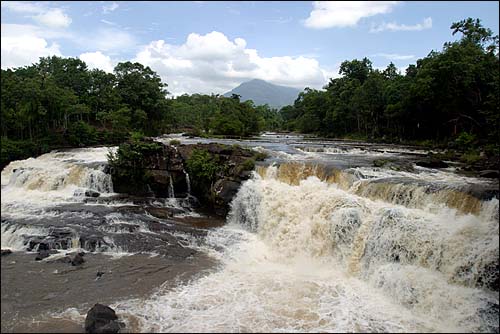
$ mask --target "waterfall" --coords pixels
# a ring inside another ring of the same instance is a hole
[[[175,198],[175,194],[174,189],[172,176],[170,175],[169,174],[169,179],[168,196],[170,198]]]
[[[479,311],[498,304],[498,283],[499,278],[498,267],[499,238],[498,233],[498,198],[479,202],[477,209],[463,213],[445,205],[429,210],[426,205],[409,205],[405,199],[396,205],[360,196],[363,192],[346,190],[333,183],[324,182],[329,178],[321,171],[304,168],[299,170],[294,166],[287,169],[280,176],[281,170],[255,174],[255,178],[244,183],[231,206],[230,221],[255,233],[271,252],[278,262],[287,263],[306,258],[310,261],[332,261],[350,275],[367,282],[416,314],[426,314],[437,322],[454,323],[459,328],[473,330],[498,329],[498,319]],[[411,188],[403,188],[393,183],[394,193],[414,192]],[[322,182],[316,175],[299,180],[298,174],[309,175],[316,174],[322,177]],[[417,196],[415,200],[429,201]]]
[[[443,173],[436,179],[436,175],[422,173],[418,174],[392,171],[375,171],[364,168],[353,168],[345,170],[340,170],[333,168],[328,169],[322,165],[290,162],[278,165],[264,166],[258,166],[255,171],[262,179],[275,179],[290,185],[297,185],[302,181],[312,176],[328,184],[334,184],[339,188],[359,196],[404,206],[410,208],[418,208],[436,212],[446,207],[454,209],[463,214],[481,214],[484,210],[484,202],[469,192],[470,182],[467,178]],[[481,184],[481,179],[476,181]]]
[[[113,309],[135,321],[142,332],[498,332],[499,283],[499,201],[488,182],[437,171],[418,170],[414,173],[363,167],[341,169],[325,164],[304,163],[294,158],[290,162],[256,167],[253,177],[242,184],[232,202],[226,225],[207,229],[203,238],[193,235],[188,247],[217,260],[217,267],[187,282],[161,287],[151,297],[118,301]],[[65,248],[117,254],[133,251],[123,241],[143,233],[157,237],[140,218],[140,213],[129,216],[116,212],[107,214],[103,224],[97,215],[92,222],[75,210],[80,227],[54,230],[44,227],[45,221],[54,222],[45,210],[58,201],[80,210],[82,198],[72,195],[80,188],[111,193],[112,185],[105,171],[105,154],[97,149],[81,149],[68,152],[52,152],[34,159],[12,162],[2,173],[2,247],[23,251],[31,244],[63,240]],[[176,203],[173,175],[169,175],[167,204]],[[55,213],[65,228],[68,221],[64,211]],[[189,174],[184,170],[188,194],[191,190]],[[332,149],[330,155],[345,154]]]
[[[191,187],[189,175],[183,168],[183,172],[185,175],[187,190],[188,195],[192,194],[191,193]]]
[[[113,193],[112,176],[106,173],[107,157],[108,148],[94,148],[92,149],[79,149],[63,152],[54,151],[37,157],[12,162],[2,170],[1,178],[2,186],[2,210],[8,210],[10,205],[22,203],[21,205],[34,207],[52,203],[72,201],[82,201],[86,190],[96,191],[100,193]]]
[[[428,210],[427,206],[409,207],[364,197],[349,189],[356,183],[340,173],[295,164],[291,166],[270,166],[256,171],[253,178],[243,183],[232,202],[227,226],[209,231],[206,245],[200,246],[224,264],[220,270],[174,288],[163,290],[148,300],[131,300],[116,305],[121,312],[135,316],[144,332],[250,332],[254,331],[271,332],[498,332],[498,250],[498,199],[483,200],[479,214],[464,214],[445,205],[439,209]],[[335,180],[345,180],[341,187]]]

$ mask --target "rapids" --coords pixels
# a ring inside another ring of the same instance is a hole
[[[140,212],[115,212],[123,205],[142,207],[152,203],[131,203],[131,199],[120,199],[113,194],[111,181],[106,172],[105,149],[82,149],[69,152],[53,152],[35,159],[13,162],[2,171],[2,247],[26,252],[30,238],[50,236],[54,229],[54,221],[68,219],[73,222],[67,249],[82,247],[79,235],[84,227],[103,234],[101,247],[88,251],[145,252],[143,248],[120,242],[118,236],[140,234],[158,246],[155,254],[167,254],[158,251],[162,244],[152,240],[167,240],[209,257],[217,263],[215,269],[176,285],[161,286],[148,296],[117,298],[111,305],[125,320],[130,331],[151,332],[499,332],[499,221],[498,181],[468,177],[455,173],[453,168],[440,170],[413,166],[412,172],[373,167],[373,160],[381,157],[395,159],[411,164],[425,152],[406,147],[327,141],[310,141],[298,136],[266,134],[251,141],[218,140],[225,143],[245,145],[271,156],[256,168],[251,179],[242,185],[233,201],[225,226],[207,229],[201,234],[169,229],[169,239],[158,239],[160,232],[155,226],[167,223]],[[156,203],[156,207],[176,207],[179,215],[199,215],[188,203],[176,198],[173,186],[169,198]],[[86,309],[77,306],[50,314],[52,321],[63,319],[83,323]],[[87,189],[101,192],[98,211],[80,195]],[[176,137],[183,143],[203,142],[207,139]],[[88,214],[85,223],[75,219],[75,212]],[[156,140],[167,142],[174,137],[162,137]],[[57,228],[68,228],[60,223]]]

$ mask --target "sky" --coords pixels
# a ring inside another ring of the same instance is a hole
[[[111,73],[118,62],[128,61],[139,62],[157,72],[168,86],[168,91],[174,96],[186,93],[223,94],[243,82],[256,78],[276,84],[301,88],[308,87],[320,89],[332,78],[339,77],[338,70],[343,61],[368,57],[376,68],[383,69],[392,61],[403,73],[407,66],[426,56],[431,50],[440,51],[445,42],[460,39],[459,34],[452,36],[451,24],[469,17],[481,19],[483,25],[493,31],[495,35],[499,33],[499,1],[485,1],[424,2],[416,1],[313,1],[179,1],[49,1],[41,2],[1,1],[1,69],[27,66],[37,62],[39,58],[51,55],[80,58],[91,68],[98,68]]]

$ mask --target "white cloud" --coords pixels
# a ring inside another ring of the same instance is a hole
[[[391,60],[406,60],[413,59],[416,57],[413,55],[408,55],[392,54],[382,53],[378,53],[371,56],[374,57],[382,57]]]
[[[61,8],[48,8],[45,4],[41,3],[34,3],[14,1],[1,1],[1,6],[6,9],[19,13],[34,14],[29,16],[37,22],[48,27],[53,28],[66,28],[71,24],[72,20]]]
[[[391,31],[419,31],[432,28],[432,17],[426,18],[420,23],[413,25],[398,24],[393,22],[391,23],[383,23],[377,26],[372,26],[370,30],[371,33],[376,33],[388,30]]]
[[[187,38],[185,43],[180,45],[167,44],[164,40],[153,41],[139,52],[134,60],[150,67],[158,73],[169,86],[168,90],[175,95],[186,93],[225,93],[244,81],[256,78],[265,80],[273,83],[301,88],[308,87],[321,88],[334,73],[322,68],[317,60],[303,56],[295,57],[286,56],[274,57],[260,57],[257,50],[248,48],[245,40],[240,37],[231,42],[223,33],[214,31],[205,35],[191,33]]]
[[[56,8],[57,9],[51,9],[43,12],[33,17],[34,20],[48,27],[55,28],[64,28],[68,27],[73,20],[60,9]]]
[[[117,9],[120,6],[115,2],[112,3],[108,5],[106,5],[102,7],[104,15],[105,14],[107,14]]]
[[[308,18],[304,21],[304,25],[309,28],[318,29],[322,29],[334,27],[344,27],[355,26],[358,22],[362,18],[390,12],[395,5],[400,1],[316,1],[313,4],[313,9]]]
[[[62,55],[58,44],[54,43],[49,44],[44,38],[40,37],[33,33],[34,31],[30,26],[2,24],[1,27],[1,68],[10,68],[24,66],[38,62],[39,57],[43,57],[55,55],[60,56]]]
[[[80,54],[79,58],[87,64],[89,68],[93,69],[97,68],[109,73],[112,73],[116,62],[113,62],[110,57],[103,54],[99,51],[95,52],[91,52]]]

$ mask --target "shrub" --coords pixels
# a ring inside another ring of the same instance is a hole
[[[464,150],[466,150],[472,148],[476,140],[476,138],[474,134],[470,134],[466,132],[461,132],[460,134],[455,141],[459,149]]]
[[[29,141],[16,141],[5,138],[2,138],[1,141],[0,167],[2,168],[7,165],[11,161],[16,160],[20,160],[25,159],[31,156],[38,154],[39,148],[35,142]]]
[[[97,132],[95,128],[82,121],[77,122],[72,124],[68,129],[68,139],[69,143],[73,146],[81,146],[92,145],[97,143]]]
[[[180,145],[180,141],[176,139],[173,139],[169,141],[169,144],[175,146],[176,146]]]
[[[258,152],[254,154],[253,157],[254,160],[259,161],[265,160],[268,156],[268,154],[264,152]]]
[[[477,162],[482,159],[479,153],[474,151],[469,151],[465,153],[460,157],[460,159],[461,161],[466,163],[469,164],[473,164]]]
[[[189,174],[192,175],[192,179],[200,183],[211,183],[215,178],[216,173],[219,169],[219,160],[217,156],[212,156],[208,151],[199,149],[194,149],[191,156],[187,159],[186,164],[187,169]]]
[[[252,158],[248,158],[250,159],[247,159],[236,167],[235,174],[239,174],[244,171],[252,171],[255,167],[255,160]]]
[[[121,191],[138,194],[147,192],[147,185],[151,176],[145,166],[147,162],[147,158],[162,151],[162,145],[156,142],[140,140],[138,136],[132,136],[130,141],[120,145],[114,154],[110,152],[108,155],[108,162],[111,168],[111,174],[113,179],[113,183],[126,186],[127,190]]]

